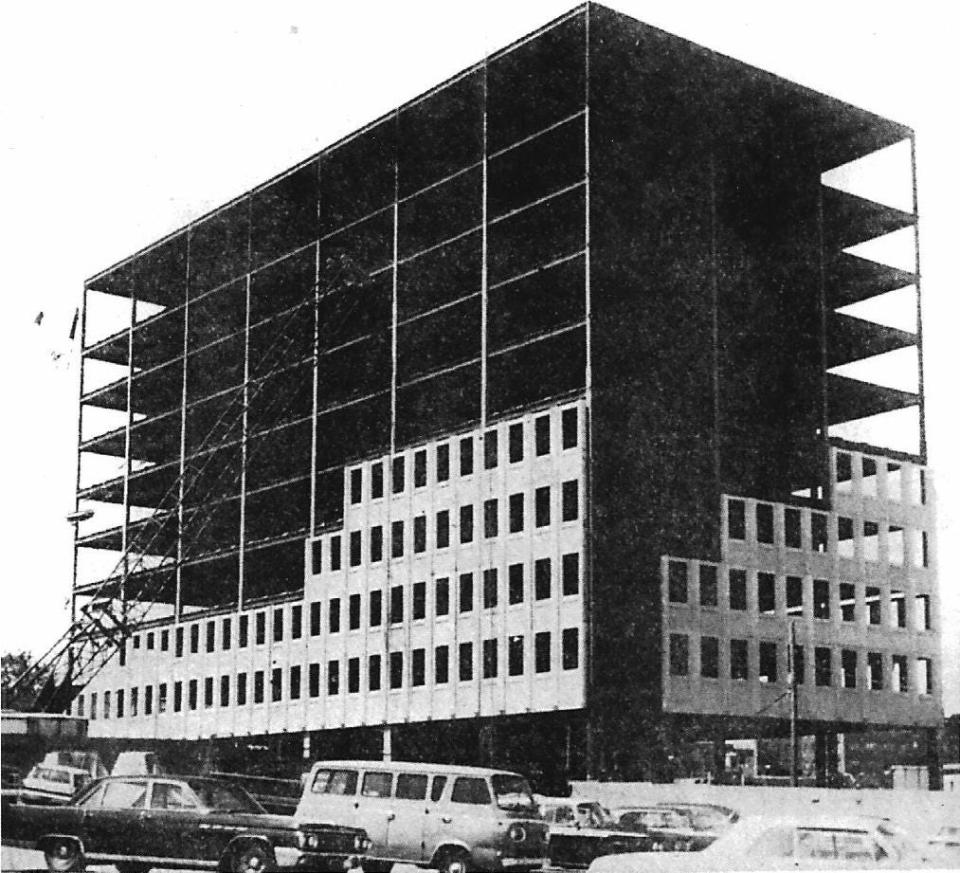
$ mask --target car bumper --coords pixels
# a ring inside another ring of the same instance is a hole
[[[526,857],[506,857],[500,858],[500,865],[503,870],[509,870],[513,871],[518,870],[525,871],[542,869],[547,862],[546,856],[534,858]]]
[[[341,871],[357,869],[361,866],[362,859],[361,855],[351,854],[347,855],[336,853],[329,854],[304,851],[297,848],[276,847],[274,853],[278,869],[300,871],[307,873],[341,873]]]

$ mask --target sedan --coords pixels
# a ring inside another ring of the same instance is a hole
[[[358,866],[370,843],[363,830],[331,824],[307,823],[295,824],[291,817],[271,815],[242,788],[226,780],[188,776],[124,776],[99,779],[66,805],[45,807],[12,803],[4,815],[4,841],[41,850],[52,873],[84,870],[85,864],[115,864],[120,873],[144,873],[154,867],[203,869],[251,873],[293,868],[306,871],[338,871]]]

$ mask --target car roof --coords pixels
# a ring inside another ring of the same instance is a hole
[[[447,772],[456,775],[474,776],[507,775],[524,777],[520,774],[504,769],[479,767],[455,764],[449,764],[429,762],[423,762],[368,760],[359,759],[353,760],[339,760],[319,760],[314,763],[311,769],[320,769],[330,767],[338,767],[346,769],[370,769],[391,770],[395,772]]]

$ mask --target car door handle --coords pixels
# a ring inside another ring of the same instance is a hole
[[[453,819],[449,816],[445,815],[441,817],[443,822],[446,823],[450,823]]]

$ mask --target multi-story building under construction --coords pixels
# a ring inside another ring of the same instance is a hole
[[[71,712],[89,717],[92,736],[261,743],[282,736],[296,752],[376,754],[388,726],[395,756],[487,761],[554,774],[657,776],[684,744],[787,730],[789,673],[796,675],[799,730],[820,735],[869,725],[935,728],[941,719],[933,499],[923,434],[923,392],[902,392],[835,373],[842,365],[899,349],[921,346],[920,330],[896,330],[839,310],[899,288],[919,290],[917,270],[902,271],[844,251],[857,243],[916,225],[916,209],[901,211],[824,185],[824,172],[914,137],[908,128],[717,54],[594,4],[580,7],[87,282],[84,312],[126,300],[128,326],[85,346],[78,509],[96,512],[78,525],[75,612],[105,648],[77,684]],[[843,439],[845,424],[896,414],[912,423],[915,449]]]

